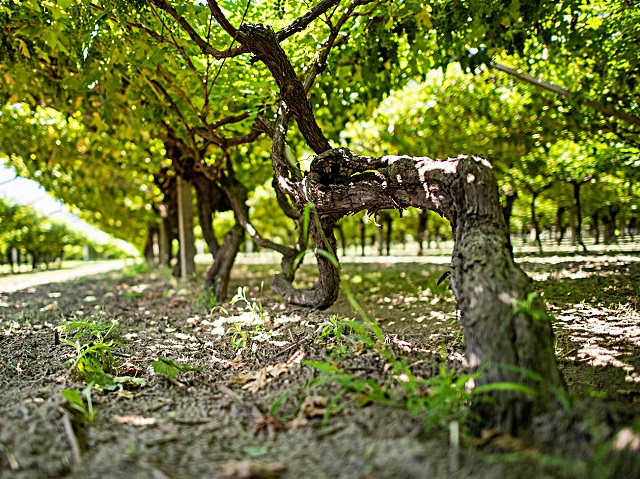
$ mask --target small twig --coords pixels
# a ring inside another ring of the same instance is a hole
[[[80,448],[75,433],[74,433],[72,424],[68,414],[66,411],[62,410],[63,415],[62,420],[65,432],[65,434],[71,448],[73,462],[75,466],[79,466],[81,463],[81,459]]]
[[[295,343],[279,352],[273,356],[273,359],[277,358],[285,354],[289,351],[299,346],[294,342]],[[290,333],[292,332],[290,331],[289,331]]]
[[[16,472],[20,470],[20,466],[11,450],[6,449],[5,452],[10,467],[12,471]]]

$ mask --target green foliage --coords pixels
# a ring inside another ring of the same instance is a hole
[[[115,347],[122,344],[108,338],[117,324],[105,324],[95,321],[80,319],[68,322],[60,326],[63,334],[62,343],[73,347],[75,352],[74,357],[68,361],[71,367],[77,371],[90,386],[102,391],[111,391],[121,389],[127,386],[138,387],[146,384],[145,379],[128,376],[119,376],[117,363],[114,356]]]
[[[80,393],[74,389],[66,389],[61,392],[62,396],[68,401],[67,407],[71,410],[79,413],[84,421],[89,422],[93,422],[95,415],[92,402],[91,395],[92,384],[88,384]],[[82,396],[84,396],[84,400]]]
[[[141,298],[145,295],[141,292],[137,291],[127,291],[122,295],[123,297],[128,299],[135,298]]]
[[[202,367],[195,367],[186,363],[182,363],[160,356],[157,361],[152,362],[152,366],[155,373],[164,375],[174,380],[179,374],[193,371],[197,372],[202,370]]]
[[[540,300],[537,292],[530,292],[525,299],[521,300],[515,299],[513,301],[514,305],[512,313],[514,316],[522,313],[530,316],[536,320],[550,320],[551,318],[544,307],[544,303]]]
[[[75,348],[75,357],[70,360],[71,364],[87,382],[100,382],[106,374],[113,374],[117,372],[116,364],[113,354],[114,349],[119,343],[107,338],[115,327],[115,323],[109,324],[103,324],[87,320],[76,320],[64,324],[60,327],[64,335],[62,342]]]
[[[142,261],[140,262],[136,262],[127,265],[122,269],[121,273],[124,278],[136,278],[143,275],[148,274],[152,271],[152,266],[147,262]]]
[[[268,316],[263,309],[262,301],[250,301],[247,297],[247,287],[239,287],[237,293],[233,297],[230,302],[232,305],[242,301],[245,305],[246,310],[250,313],[254,320],[260,323],[264,323]],[[261,285],[261,292],[263,287],[263,282]]]
[[[64,223],[49,220],[28,205],[22,205],[0,198],[0,255],[7,257],[13,247],[23,255],[27,254],[31,255],[33,267],[37,267],[40,263],[44,263],[48,266],[56,260],[82,258],[82,248],[85,244],[95,253],[92,258],[97,259],[106,256],[98,252],[102,247],[89,240],[82,235],[74,231]],[[123,255],[122,251],[116,249],[109,252],[117,257]],[[106,253],[103,248],[102,253]]]

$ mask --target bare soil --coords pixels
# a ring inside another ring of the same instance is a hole
[[[596,257],[586,258],[532,258],[524,264],[554,316],[558,358],[572,396],[566,409],[539,420],[530,438],[517,438],[481,429],[479,438],[464,427],[466,404],[449,403],[445,394],[437,410],[423,411],[408,404],[402,378],[383,357],[344,328],[341,336],[330,318],[357,318],[344,294],[330,310],[322,313],[284,305],[267,287],[274,265],[240,265],[234,271],[232,289],[246,286],[248,302],[206,306],[197,283],[181,286],[163,273],[119,272],[0,294],[0,478],[8,478],[282,478],[501,478],[640,477],[640,264],[637,257]],[[434,395],[447,384],[442,375],[464,379],[464,339],[455,315],[455,302],[445,282],[435,285],[447,268],[444,264],[381,262],[377,264],[346,264],[343,273],[361,307],[382,326],[389,349],[421,380],[431,380],[423,395]],[[73,411],[61,393],[67,389],[83,390],[87,384],[74,367],[73,335],[61,327],[75,319],[115,326],[108,337],[119,342],[114,347],[119,376],[143,378],[147,384],[91,393],[95,416],[92,421]],[[174,378],[155,372],[151,364],[160,357],[203,369],[183,373]],[[329,382],[319,368],[320,363],[344,374]],[[300,276],[300,285],[312,283],[312,267],[306,267]],[[461,425],[460,445],[456,448],[455,424]],[[385,392],[376,397],[375,384]]]

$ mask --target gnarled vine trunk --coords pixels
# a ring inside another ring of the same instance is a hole
[[[466,340],[467,358],[471,367],[483,369],[479,384],[513,382],[534,392],[532,397],[498,388],[490,392],[493,403],[483,403],[480,412],[485,427],[495,425],[512,432],[527,427],[532,414],[540,412],[550,404],[555,390],[564,390],[564,383],[555,360],[552,328],[542,300],[533,293],[530,280],[513,259],[508,232],[499,200],[497,184],[489,163],[480,158],[462,156],[444,161],[403,156],[375,158],[359,156],[344,148],[332,149],[315,120],[307,93],[315,77],[325,66],[326,56],[321,55],[309,69],[303,81],[299,79],[273,31],[263,25],[243,25],[233,36],[268,67],[280,91],[282,103],[275,121],[261,120],[264,130],[272,139],[272,159],[277,189],[289,196],[294,206],[301,212],[309,204],[313,204],[315,221],[311,232],[320,274],[319,280],[310,290],[300,291],[292,287],[290,279],[281,275],[274,280],[273,288],[289,302],[322,309],[333,303],[337,297],[340,277],[337,264],[325,256],[335,251],[334,224],[343,216],[364,210],[402,209],[409,206],[435,211],[449,219],[454,233],[455,244],[451,265],[451,285],[458,302]],[[308,145],[317,155],[312,161],[309,173],[304,176],[284,155],[284,138],[292,116]],[[333,34],[325,41],[327,55],[338,34]]]
[[[513,259],[496,181],[489,163],[481,158],[463,156],[446,160],[400,156],[376,158],[358,156],[345,149],[334,149],[317,156],[312,162],[310,172],[302,182],[297,201],[313,202],[325,235],[332,238],[327,229],[337,218],[357,211],[412,207],[435,211],[450,220],[455,241],[451,265],[451,285],[459,305],[469,366],[482,369],[479,384],[514,383],[526,386],[536,393],[533,398],[516,391],[494,391],[490,393],[493,403],[482,403],[481,411],[484,426],[495,425],[512,432],[526,428],[532,415],[543,410],[552,400],[555,393],[564,389],[564,384],[555,359],[552,327],[543,302],[534,292],[530,280]],[[310,291],[299,291],[274,280],[275,289],[290,302],[313,307],[322,307],[334,297],[339,279],[337,270],[329,261],[329,270],[319,261],[321,280]],[[316,240],[316,248],[323,246]]]

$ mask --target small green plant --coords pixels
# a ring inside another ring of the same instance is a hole
[[[340,340],[343,333],[344,327],[342,323],[339,319],[337,315],[333,315],[329,320],[329,323],[324,325],[321,333],[318,339],[321,339],[327,337],[333,337],[336,341]]]
[[[114,348],[118,343],[108,338],[116,324],[104,324],[87,320],[77,320],[62,325],[61,328],[65,336],[61,341],[66,344],[75,348],[75,357],[70,360],[71,364],[84,378],[88,382],[100,383],[102,378],[107,374],[117,374],[117,368],[113,354]]]
[[[122,275],[126,278],[135,278],[141,275],[147,274],[152,271],[152,265],[146,261],[144,262],[137,262],[133,264],[125,266],[122,271]]]
[[[232,305],[242,301],[246,306],[246,310],[250,312],[251,316],[256,320],[262,323],[266,322],[268,315],[264,312],[262,302],[260,301],[250,301],[247,297],[247,287],[239,287],[237,292],[231,300],[230,302]],[[263,284],[262,282],[260,289],[262,292]]]
[[[125,298],[129,299],[136,298],[141,298],[145,295],[141,292],[135,291],[127,291],[122,295],[124,299]]]
[[[207,292],[203,292],[198,295],[197,300],[197,305],[199,309],[206,307],[212,311],[217,307],[217,299],[215,295],[211,291],[208,295]]]
[[[231,334],[231,338],[232,346],[237,350],[246,347],[248,340],[248,336],[247,332],[243,330],[241,324],[237,323],[233,323],[233,330],[231,330],[226,334]]]
[[[182,363],[160,356],[157,361],[152,362],[152,366],[155,373],[165,375],[171,379],[175,379],[180,373],[184,373],[192,371],[201,371],[203,367],[195,367],[185,363]]]
[[[91,396],[91,390],[94,385],[90,383],[80,393],[74,389],[66,389],[61,392],[62,396],[68,401],[67,407],[71,410],[78,412],[84,421],[91,422],[95,419],[95,412],[93,408]],[[82,396],[84,396],[84,400]]]
[[[532,292],[527,295],[527,298],[523,300],[513,299],[513,309],[512,313],[514,316],[521,313],[526,314],[537,320],[549,320],[550,318],[549,314],[542,308],[534,304],[534,302],[538,296],[538,292]]]
[[[116,325],[115,323],[107,324],[85,320],[76,320],[60,326],[64,336],[62,343],[73,347],[75,351],[74,357],[68,363],[93,387],[100,391],[112,391],[128,386],[138,387],[146,384],[145,379],[128,376],[118,376],[118,366],[114,357],[114,349],[121,343],[108,339]]]

